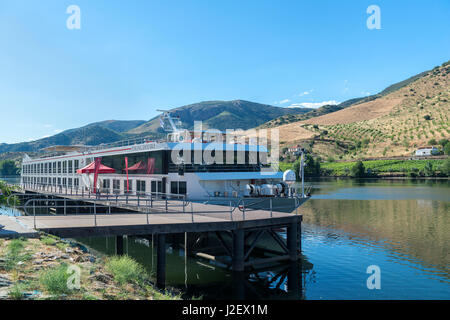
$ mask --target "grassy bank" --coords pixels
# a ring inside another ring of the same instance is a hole
[[[180,299],[179,295],[161,292],[155,288],[144,268],[130,257],[122,256],[100,258],[83,251],[73,244],[52,236],[43,235],[38,239],[18,239],[8,240],[0,239],[0,299],[30,299],[43,300],[47,299],[84,300],[116,300],[131,299],[135,300]]]
[[[392,176],[427,177],[438,176],[448,176],[449,159],[432,159],[430,160],[374,160],[362,161],[365,172],[365,176],[375,177]],[[352,168],[355,166],[356,162],[322,162],[320,165],[320,176],[352,176]],[[293,163],[280,163],[280,170],[292,169],[294,165]]]
[[[431,160],[371,160],[362,162],[366,171],[366,175],[373,176],[418,176],[416,177],[425,176],[437,176],[441,175],[445,160],[437,159]],[[321,164],[321,174],[324,176],[350,176],[352,168],[355,164],[355,162],[326,162]]]

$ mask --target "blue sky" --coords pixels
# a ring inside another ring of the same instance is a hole
[[[265,0],[243,1],[223,0],[187,1],[153,0],[131,1],[72,0],[68,1],[0,0],[0,142],[12,143],[40,138],[71,128],[106,119],[149,119],[156,115],[156,108],[171,108],[200,101],[241,99],[280,106],[310,103],[316,106],[325,101],[341,102],[351,98],[378,92],[391,84],[450,60],[450,4],[449,0],[417,1],[362,1],[269,1]],[[81,8],[81,30],[70,30],[66,27],[67,7],[74,4]],[[377,4],[381,10],[381,30],[369,30],[366,25],[368,5]]]

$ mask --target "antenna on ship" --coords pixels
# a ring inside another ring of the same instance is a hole
[[[179,117],[179,116],[172,117],[171,113],[173,112],[169,110],[165,110],[157,109],[158,112],[162,112],[163,113],[160,118],[160,124],[161,126],[165,131],[174,132],[180,131],[181,130],[177,128],[177,125],[181,125],[181,121]],[[166,128],[164,124],[165,124],[164,119],[167,119],[171,127],[172,128]],[[175,124],[175,118],[177,119]]]

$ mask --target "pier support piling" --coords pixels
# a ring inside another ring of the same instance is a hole
[[[293,221],[287,228],[287,246],[289,254],[290,261],[294,261],[298,260],[298,225],[297,221]]]
[[[233,248],[232,263],[232,267],[233,271],[238,271],[236,272],[244,271],[244,229],[238,229],[233,231]]]
[[[157,270],[156,274],[157,278],[157,287],[161,289],[165,289],[165,275],[166,259],[165,234],[158,234],[157,237]]]
[[[123,255],[124,251],[123,250],[123,236],[116,236],[116,255]]]

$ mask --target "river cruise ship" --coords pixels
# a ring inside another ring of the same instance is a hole
[[[247,140],[243,143],[232,141],[217,142],[217,133],[211,135],[179,129],[170,112],[165,111],[160,119],[163,126],[166,121],[172,126],[166,140],[156,141],[145,138],[124,141],[92,147],[80,146],[57,146],[46,149],[47,155],[34,158],[25,155],[22,164],[21,183],[25,186],[49,186],[53,188],[75,189],[97,194],[124,194],[143,195],[151,193],[185,195],[187,199],[196,199],[258,197],[288,197],[294,195],[289,186],[295,179],[295,175],[292,171],[283,173],[271,169],[267,162],[268,150],[266,146],[254,144]],[[206,153],[215,159],[200,159],[195,159],[198,153],[203,157]],[[222,162],[217,163],[217,156],[223,152]]]

